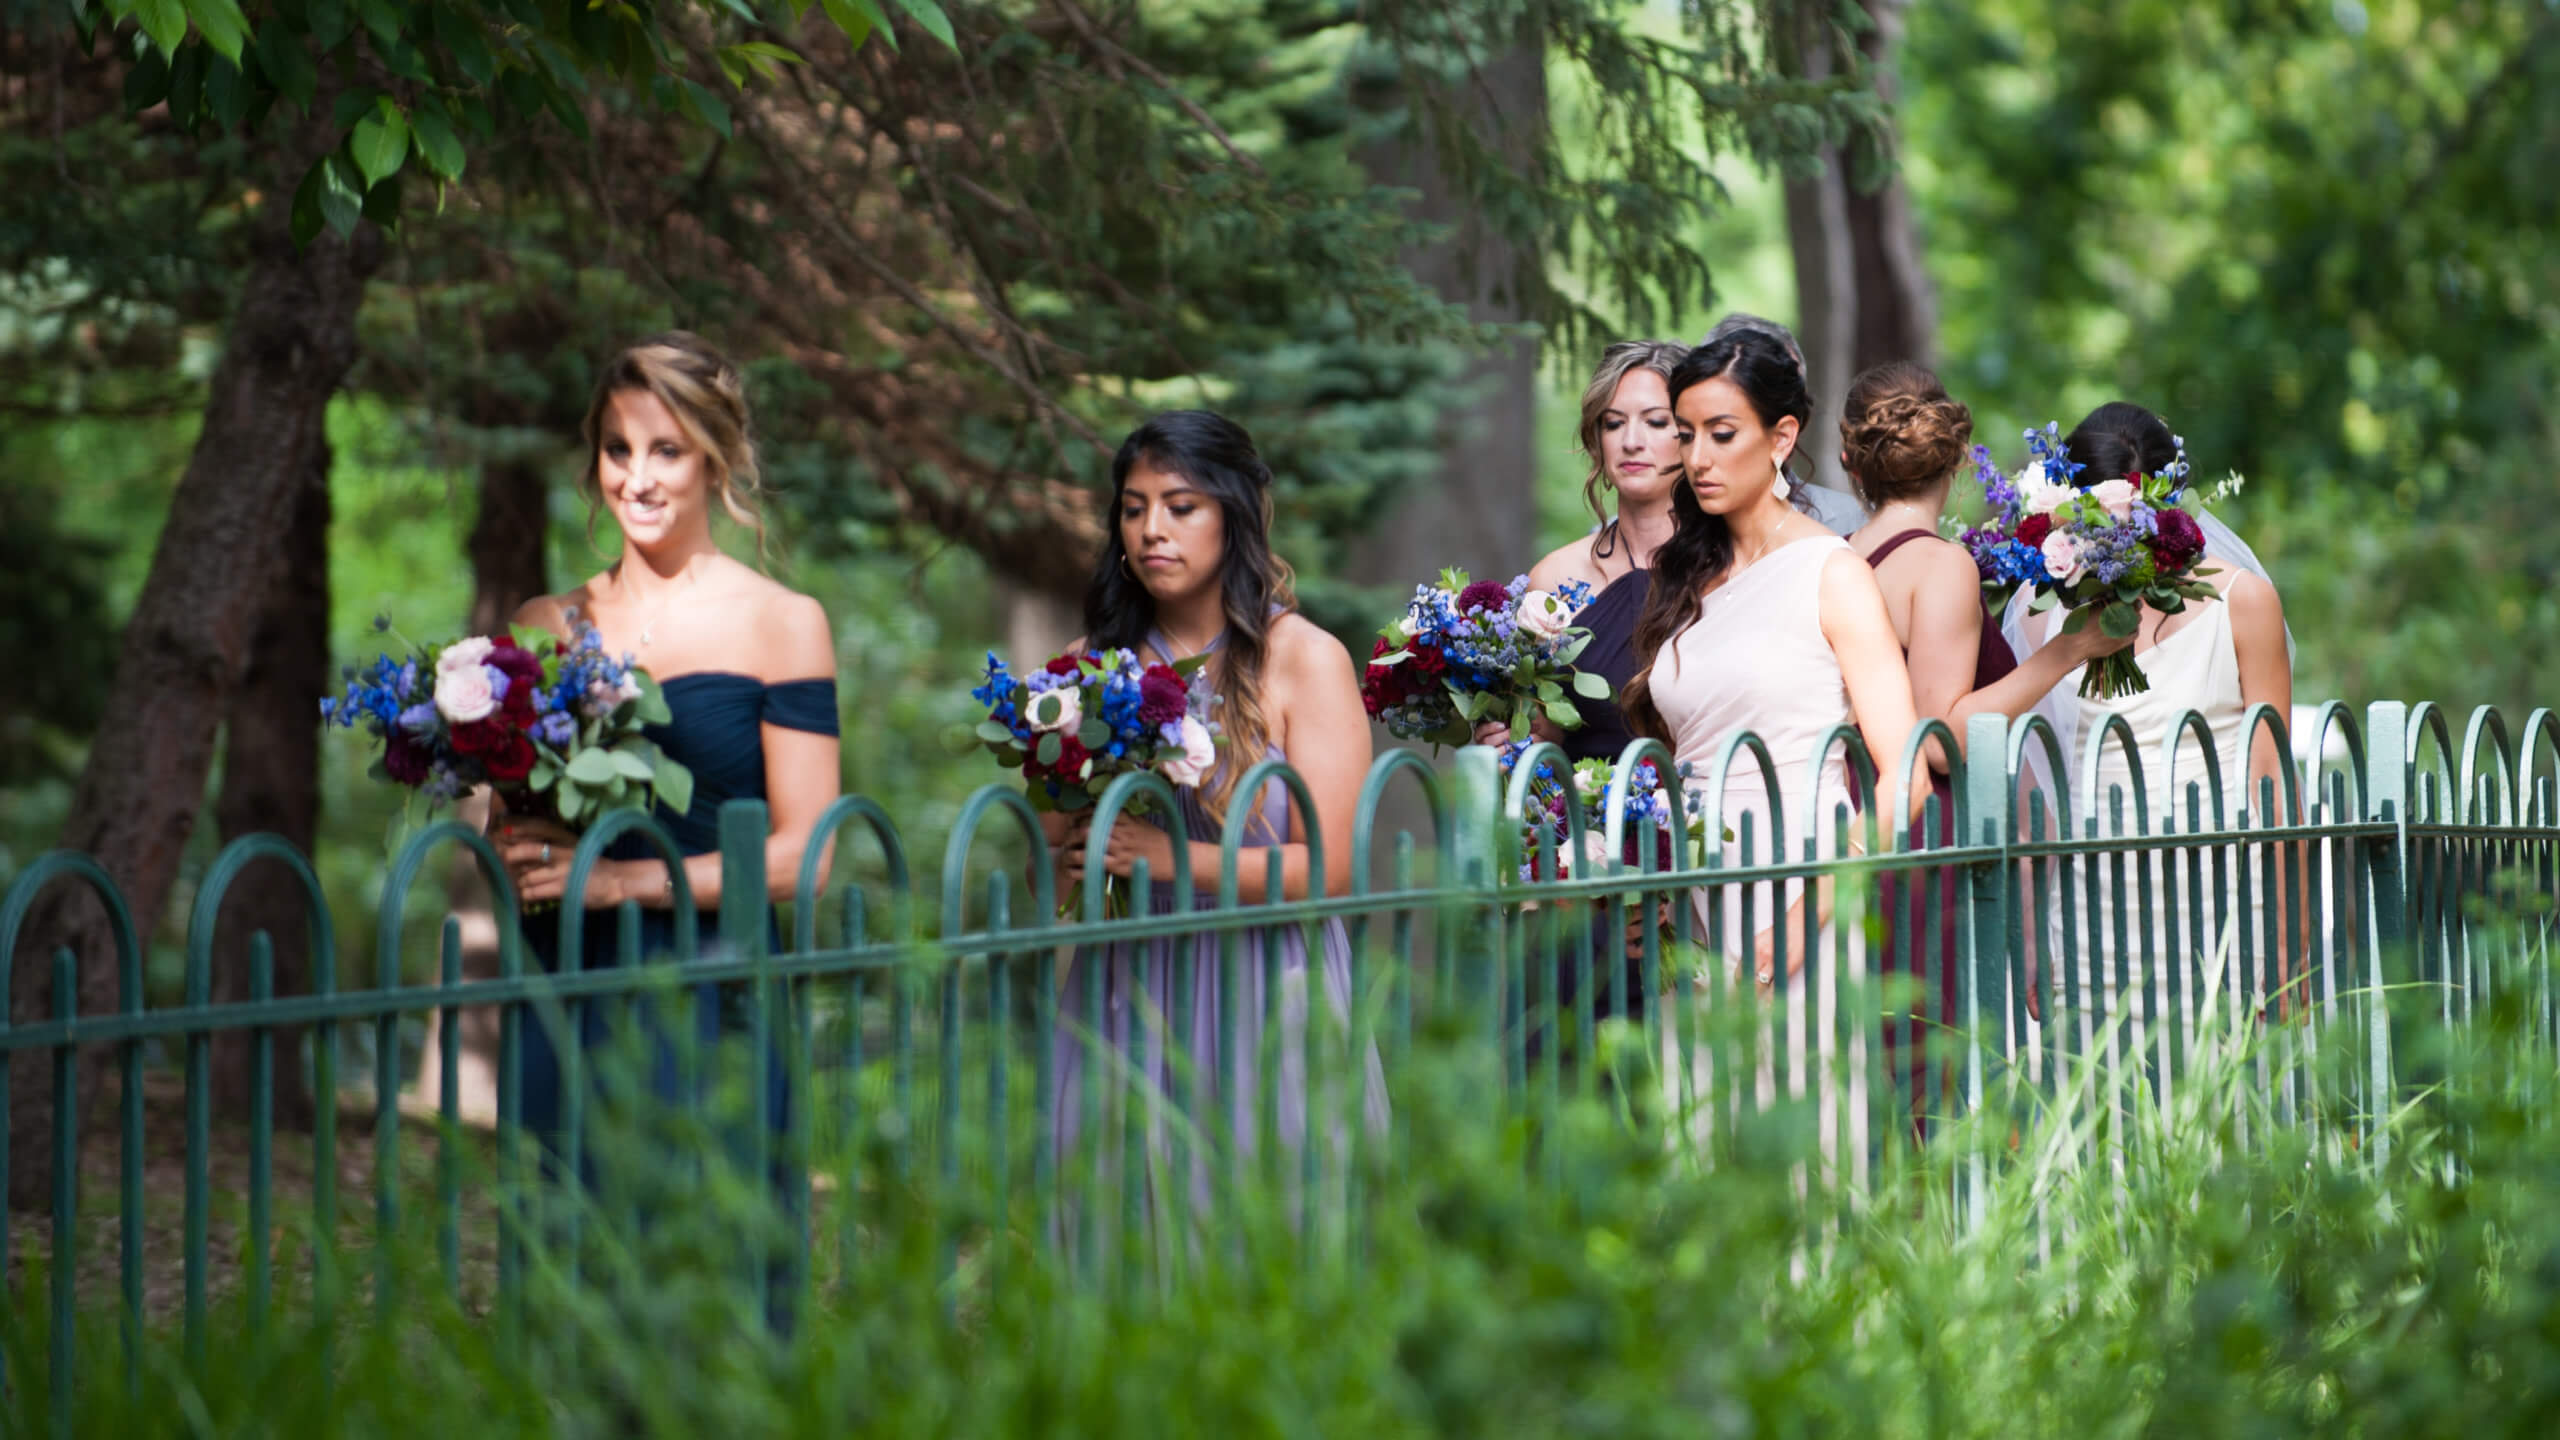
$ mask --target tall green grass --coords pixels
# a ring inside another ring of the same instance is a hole
[[[1426,1032],[1396,1075],[1393,1144],[1360,1144],[1352,1173],[1301,1214],[1304,1186],[1250,1166],[1218,1184],[1209,1209],[1142,1225],[1153,1247],[1076,1263],[1030,1178],[1038,1137],[1024,1130],[931,1137],[891,1122],[825,1129],[809,1296],[779,1328],[758,1308],[749,1249],[782,1233],[756,1187],[712,1160],[703,1178],[650,1168],[670,1155],[718,1156],[717,1129],[671,1137],[619,1132],[610,1106],[593,1121],[628,1173],[657,1188],[644,1225],[609,1185],[564,1243],[565,1191],[540,1191],[521,1310],[491,1309],[485,1285],[449,1298],[427,1224],[403,1229],[388,1304],[372,1294],[381,1254],[341,1255],[337,1291],[287,1286],[260,1326],[237,1298],[217,1311],[201,1363],[155,1327],[129,1389],[118,1312],[83,1309],[70,1429],[93,1435],[788,1435],[899,1434],[2176,1436],[2549,1434],[2560,1417],[2560,1135],[2549,1110],[2555,1062],[2536,984],[2500,983],[2450,1027],[2436,993],[2386,996],[2405,1087],[2379,1115],[2326,1099],[2283,1112],[2270,1087],[2341,1098],[2364,1057],[2343,1025],[2320,1036],[2248,1016],[2206,1035],[2167,1105],[2082,1064],[2039,1091],[2008,1087],[1917,1151],[1886,1145],[1863,1195],[1824,1196],[1811,1116],[1800,1104],[1720,1123],[1707,1155],[1666,1140],[1641,1062],[1617,1086],[1523,1110],[1502,1092],[1490,1048],[1470,1034]],[[7,1336],[9,1433],[52,1428],[42,1285],[27,1284]],[[919,1144],[965,1141],[955,1187]],[[1000,1198],[983,1182],[1001,1147],[1014,1181]],[[1099,1195],[1106,1235],[1134,1207]]]

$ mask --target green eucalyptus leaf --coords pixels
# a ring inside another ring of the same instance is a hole
[[[978,723],[972,732],[964,729],[965,734],[973,735],[975,740],[998,745],[1010,743],[1016,738],[1012,729],[1001,722],[991,718]]]
[[[1036,755],[1038,763],[1045,766],[1055,765],[1063,749],[1061,738],[1056,732],[1049,732],[1041,736],[1037,746]]]
[[[616,772],[610,752],[598,747],[591,746],[580,750],[569,759],[565,773],[569,779],[582,785],[599,786],[609,783]]]
[[[1592,672],[1576,672],[1572,687],[1575,693],[1581,697],[1596,700],[1608,700],[1613,692],[1605,677]]]
[[[655,776],[651,756],[626,748],[606,752],[613,767],[623,777],[645,783],[650,781]]]
[[[1077,737],[1080,744],[1090,751],[1098,750],[1108,745],[1112,735],[1111,727],[1099,719],[1086,719],[1079,728]]]
[[[694,777],[689,768],[680,762],[661,757],[654,768],[651,782],[653,794],[658,804],[678,815],[689,813],[695,788]]]
[[[1545,717],[1560,728],[1570,730],[1578,728],[1582,722],[1578,708],[1569,700],[1555,699],[1544,702]]]
[[[660,683],[644,671],[634,670],[631,675],[641,693],[635,704],[635,717],[643,724],[664,725],[672,722],[672,713],[666,700]]]
[[[939,742],[945,751],[954,757],[964,756],[988,744],[1002,743],[990,739],[982,733],[984,726],[976,727],[955,724],[943,728],[938,735]]]
[[[2131,603],[2119,602],[2106,607],[2101,618],[2102,631],[2110,638],[2119,639],[2131,638],[2138,632],[2140,620],[2139,608]]]

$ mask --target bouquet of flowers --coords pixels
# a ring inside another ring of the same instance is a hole
[[[429,648],[399,637],[407,655],[382,654],[368,667],[346,667],[343,693],[320,700],[322,723],[351,729],[361,722],[383,747],[371,773],[413,792],[400,820],[405,828],[419,802],[430,808],[482,783],[495,787],[512,812],[554,819],[574,829],[646,795],[678,813],[691,805],[693,774],[644,735],[643,726],[669,720],[667,704],[655,681],[628,659],[608,656],[594,627],[583,627],[569,643],[530,629],[502,637],[474,636]],[[391,630],[387,617],[375,620],[376,631]]]
[[[2182,506],[2188,470],[2181,439],[2176,460],[2168,469],[2148,478],[2109,478],[2083,487],[2075,479],[2083,468],[2066,456],[2054,424],[2025,432],[2031,462],[2014,478],[2002,475],[1985,447],[1975,446],[1974,457],[1993,516],[1963,537],[1987,589],[2002,600],[2021,585],[2034,591],[2033,612],[2066,606],[2065,632],[2076,633],[2094,620],[2110,638],[2134,636],[2143,604],[2170,615],[2215,593],[2200,577],[2216,572],[2198,568],[2206,543],[2201,526]],[[2088,665],[2078,694],[2085,698],[2111,699],[2148,690],[2149,682],[2129,650],[2119,650]]]
[[[1540,762],[1533,773],[1524,818],[1519,879],[1536,881],[1541,839],[1552,835],[1558,880],[1641,867],[1643,837],[1652,835],[1654,873],[1666,873],[1674,864],[1672,794],[1654,761],[1639,761],[1628,788],[1626,802],[1627,827],[1620,855],[1613,860],[1604,853],[1608,790],[1616,775],[1616,762],[1592,758],[1560,769],[1552,759]],[[1693,855],[1702,852],[1706,832],[1696,796],[1683,790],[1685,826],[1694,843]],[[1530,743],[1513,742],[1500,751],[1502,773],[1512,776]],[[1583,854],[1572,852],[1569,808],[1578,808],[1583,824]]]
[[[1603,678],[1570,668],[1592,636],[1571,621],[1592,596],[1589,585],[1570,581],[1551,592],[1531,589],[1525,575],[1509,582],[1471,581],[1464,570],[1444,570],[1437,585],[1418,586],[1406,614],[1382,630],[1364,674],[1364,707],[1398,737],[1454,746],[1470,742],[1475,725],[1490,716],[1507,719],[1514,743],[1526,739],[1533,716],[1541,711],[1561,729],[1576,729],[1582,720],[1572,698],[1607,699],[1611,691]]]
[[[1218,728],[1212,716],[1218,699],[1207,687],[1204,655],[1172,665],[1144,663],[1129,649],[1061,654],[1031,673],[1016,677],[998,656],[988,653],[984,682],[970,692],[988,713],[965,737],[990,751],[1003,767],[1020,770],[1035,810],[1073,813],[1090,808],[1117,775],[1154,769],[1178,788],[1197,789],[1217,767]],[[1106,886],[1109,916],[1130,914],[1121,882],[1115,877]],[[1148,804],[1142,795],[1132,808],[1142,814]]]

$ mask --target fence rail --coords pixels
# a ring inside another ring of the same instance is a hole
[[[724,1073],[737,1114],[691,1133],[774,1183],[790,1241],[752,1273],[760,1294],[785,1309],[822,1268],[812,1171],[849,1193],[920,1178],[987,1196],[989,1213],[1099,1269],[1184,1263],[1177,1243],[1241,1176],[1280,1184],[1312,1237],[1354,1211],[1363,1167],[1394,1161],[1398,1089],[1422,1029],[1465,1037],[1515,1114],[1581,1094],[1662,1094],[1639,1118],[1706,1164],[1750,1117],[1782,1111],[1805,1134],[1823,1191],[1854,1198],[1896,1154],[1988,1109],[2086,1104],[2111,1117],[2175,1108],[2182,1075],[2236,1031],[2353,1051],[2345,1094],[2271,1058],[2256,1124],[2320,1124],[2359,1137],[2405,1092],[2387,996],[2414,987],[2456,1019],[2510,975],[2526,976],[2544,1044],[2556,1036],[2549,972],[2560,883],[2560,721],[2537,709],[2514,736],[2496,710],[2475,712],[2459,740],[2438,706],[2322,707],[2309,754],[2342,736],[2348,759],[2268,778],[2251,798],[2219,771],[2217,735],[2192,714],[2151,757],[2114,721],[2066,757],[2042,721],[1975,720],[1920,824],[1907,832],[1849,811],[1786,817],[1768,748],[1741,736],[1706,774],[1704,834],[1735,833],[1735,853],[1692,854],[1676,821],[1674,862],[1557,879],[1555,847],[1519,851],[1526,783],[1505,784],[1489,751],[1463,751],[1445,772],[1407,751],[1382,756],[1359,795],[1349,894],[1325,895],[1319,833],[1306,898],[1240,905],[1247,805],[1235,805],[1215,879],[1178,872],[1163,907],[1109,919],[1099,860],[1062,916],[1036,816],[1018,792],[990,784],[966,803],[944,851],[936,924],[925,925],[899,829],[873,801],[843,798],[819,822],[841,872],[866,836],[880,881],[820,888],[821,844],[808,847],[785,941],[765,905],[725,903],[704,936],[679,865],[669,955],[647,955],[638,911],[522,916],[488,842],[449,822],[416,835],[388,870],[370,986],[348,972],[310,862],[273,836],[226,848],[194,899],[180,1005],[148,1004],[139,939],[112,878],[89,857],[56,851],[30,864],[0,901],[0,967],[14,966],[37,897],[59,885],[93,891],[111,919],[112,955],[50,954],[53,1011],[0,1024],[0,1055],[47,1061],[51,1386],[58,1416],[73,1394],[85,1101],[111,1093],[116,1107],[116,1299],[134,1358],[142,1328],[149,1049],[174,1041],[183,1089],[183,1332],[190,1357],[205,1355],[211,1271],[212,1043],[241,1035],[254,1052],[249,1142],[243,1275],[253,1317],[269,1305],[278,1262],[272,1101],[278,1064],[307,1066],[316,1103],[309,1203],[316,1304],[337,1261],[341,1038],[369,1034],[376,1303],[390,1303],[392,1237],[425,1209],[446,1283],[459,1289],[470,1141],[458,1125],[456,1018],[468,1008],[500,1009],[495,1298],[502,1319],[521,1305],[528,1245],[561,1245],[576,1281],[579,1227],[614,1207],[588,1145],[624,1123],[606,1081],[617,1045],[680,1050],[667,1014],[705,1016],[679,1062]],[[498,975],[465,980],[455,922],[442,924],[430,984],[411,984],[404,915],[431,861],[460,851],[498,896]],[[218,952],[215,929],[233,885],[253,863],[286,865],[310,900],[310,991],[277,996],[269,936]],[[741,801],[721,812],[722,895],[766,895],[764,807]],[[439,1015],[445,1085],[432,1121],[402,1115],[402,1034]],[[583,837],[568,890],[623,836],[673,858],[674,841],[644,814],[620,812]],[[544,966],[528,936],[547,926],[572,958],[599,924],[617,940],[617,964]],[[1432,832],[1383,834],[1379,816],[1398,785],[1417,791]],[[989,825],[1032,846],[1029,874],[983,871]],[[116,1009],[77,1013],[81,965],[115,966]],[[1176,810],[1161,779],[1137,776],[1102,797],[1102,821],[1147,795]],[[1752,985],[1727,939],[1767,934],[1772,984]],[[1305,786],[1283,765],[1262,765],[1236,793],[1284,784],[1314,830]],[[415,1129],[437,1152],[424,1190],[403,1175],[400,1148]],[[2291,754],[2284,718],[2261,706],[2247,717],[2236,754],[2262,733]],[[1762,776],[1769,811],[1726,811],[1733,774]],[[247,966],[254,999],[212,1003],[215,967]],[[1813,759],[1841,751],[1874,794],[1875,767],[1845,727]],[[724,1102],[693,1076],[669,1094],[695,1113]],[[1597,853],[1627,854],[1622,793]],[[309,1055],[278,1054],[278,1034],[307,1031]],[[2091,1131],[2122,1164],[2121,1125]],[[2494,937],[2477,902],[2504,897]],[[528,1090],[559,1108],[529,1123]],[[1586,853],[1571,807],[1565,855]]]

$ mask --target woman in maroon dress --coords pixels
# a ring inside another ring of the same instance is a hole
[[[1873,516],[1848,541],[1872,566],[1905,655],[1918,716],[1944,720],[1961,740],[1973,714],[2023,714],[2077,666],[2129,642],[2107,639],[2095,625],[2041,648],[2021,666],[1986,606],[1977,569],[1963,547],[1942,537],[1938,528],[1972,435],[1971,415],[1925,367],[1898,362],[1869,370],[1855,379],[1842,409],[1842,463]],[[1883,968],[1915,977],[1920,992],[1912,1015],[1888,1026],[1888,1053],[1909,1052],[1915,1092],[1924,1076],[1918,1065],[1923,1025],[1953,1021],[1957,1008],[1955,872],[1949,865],[1915,895],[1889,875],[1878,887],[1884,915]],[[1947,756],[1933,743],[1930,758],[1939,819],[1933,836],[1925,818],[1913,825],[1912,847],[1953,845],[1955,804]],[[1880,769],[1899,757],[1874,756]]]

